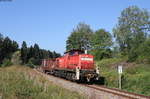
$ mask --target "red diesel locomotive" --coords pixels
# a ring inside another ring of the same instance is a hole
[[[84,53],[84,51],[80,50],[71,50],[67,52],[65,52],[65,55],[61,57],[54,59],[43,59],[42,62],[41,67],[44,72],[47,73],[60,77],[64,77],[63,78],[75,81],[85,81],[89,82],[92,81],[99,80],[99,69],[97,68],[95,68],[93,56],[89,54]]]

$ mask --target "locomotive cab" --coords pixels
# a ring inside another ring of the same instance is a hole
[[[80,69],[94,69],[95,68],[94,65],[94,58],[93,60],[94,57],[93,56],[89,54],[85,54],[84,51],[80,50],[73,50],[66,52],[66,53],[65,57],[67,62],[66,63],[68,68],[71,69],[75,69],[77,67]]]
[[[94,61],[94,57],[92,55],[85,53],[83,52],[85,51],[79,50],[72,50],[67,52],[66,51],[67,68],[70,69],[74,69],[76,72],[76,79],[79,80],[79,79],[85,81],[86,79],[89,83],[90,80],[98,80],[99,76],[99,72],[98,68],[95,68]]]

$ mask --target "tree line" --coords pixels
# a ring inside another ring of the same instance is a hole
[[[124,9],[118,19],[118,23],[114,27],[112,30],[112,33],[108,32],[106,29],[102,29],[102,28],[95,31],[91,29],[90,25],[83,23],[79,23],[73,30],[68,38],[66,42],[66,50],[77,49],[86,50],[90,53],[94,55],[96,60],[100,60],[106,58],[120,57],[124,56],[128,58],[128,61],[132,61],[145,62],[150,63],[150,14],[146,9],[142,9],[136,6],[128,6],[130,7]],[[3,37],[3,36],[0,32],[0,64],[8,63],[9,64],[11,63],[12,57],[19,55],[20,55],[20,60],[22,60],[18,63],[27,64],[31,64],[38,65],[40,64],[40,60],[44,58],[55,58],[60,56],[60,54],[59,53],[48,51],[50,50],[41,49],[38,44],[34,44],[34,46],[27,47],[27,45],[25,41],[24,40],[20,49],[16,41],[12,40],[8,37]],[[19,56],[18,58],[15,59],[19,59]]]
[[[127,56],[129,61],[149,62],[150,62],[150,35],[149,37],[150,29],[150,14],[146,9],[142,9],[136,6],[128,6],[130,7],[124,9],[121,13],[120,17],[118,18],[118,22],[114,28],[112,29],[112,33],[111,33],[104,29],[99,29],[95,31],[92,30],[90,26],[90,25],[83,23],[79,23],[76,28],[72,31],[66,42],[66,50],[75,49],[79,49],[88,50],[88,52],[94,55],[96,60],[100,60],[106,58],[114,57],[118,57]]]
[[[40,65],[41,63],[41,59],[56,58],[60,56],[60,54],[55,52],[54,50],[53,52],[49,50],[41,49],[38,44],[34,44],[34,46],[27,47],[27,45],[25,41],[24,40],[20,49],[19,46],[17,42],[13,40],[12,40],[8,37],[3,37],[3,36],[0,32],[0,66],[4,66],[11,65],[14,63],[14,64],[18,63],[21,64],[25,64],[29,66],[33,66],[32,67],[36,65]]]

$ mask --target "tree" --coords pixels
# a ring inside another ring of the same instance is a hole
[[[66,50],[77,49],[83,49],[83,50],[87,49],[91,47],[91,42],[90,41],[92,33],[93,34],[92,30],[89,25],[83,23],[79,23],[75,29],[73,29],[73,31],[70,36],[69,36],[67,41],[66,42]]]
[[[54,51],[53,54],[53,58],[56,58],[62,56]]]
[[[40,49],[38,44],[34,44],[34,58],[38,59],[40,56]]]
[[[49,49],[48,52],[49,58],[53,58],[53,54]]]
[[[112,47],[112,37],[110,33],[103,29],[100,29],[98,30],[93,34],[92,39],[92,47],[95,49],[104,49],[102,48],[106,49],[104,48],[110,48],[111,45]]]
[[[2,50],[3,40],[3,36],[0,32],[0,65],[2,62],[3,56],[2,53],[3,55]]]
[[[113,30],[115,38],[116,36],[116,41],[117,41],[120,47],[120,49],[123,53],[127,54],[127,55],[133,51],[141,44],[145,41],[147,37],[147,32],[148,34],[150,30],[150,26],[149,13],[147,10],[138,8],[137,6],[131,6],[125,9],[121,12],[121,17],[120,15],[119,20],[117,25]]]
[[[17,51],[19,46],[17,42],[13,40],[12,43],[12,50],[13,52]]]
[[[3,64],[1,63],[6,64],[8,64],[4,62],[10,62],[10,60],[12,56],[13,53],[18,50],[18,46],[17,42],[13,41],[8,37],[5,37],[5,39],[1,33],[0,34],[0,64]]]
[[[40,65],[40,49],[38,44],[34,44],[34,56],[33,56],[35,60],[34,63],[36,65]]]
[[[2,47],[2,52],[3,56],[2,54],[3,58],[6,57],[4,58],[9,58],[10,60],[11,56],[12,51],[13,53],[12,48],[12,42],[9,37],[6,37],[3,42]]]
[[[98,30],[93,34],[91,43],[92,45],[92,49],[94,50],[90,51],[92,52],[90,53],[94,55],[96,60],[101,60],[99,59],[107,58],[111,57],[111,52],[110,48],[112,45],[112,37],[110,33],[103,29],[100,29]]]
[[[48,59],[49,57],[49,52],[48,51],[44,49],[40,49],[40,59]]]
[[[29,60],[31,58],[34,57],[34,50],[33,46],[30,46],[28,49],[28,55],[27,56]]]
[[[28,52],[27,45],[25,41],[23,41],[21,49],[21,57],[23,64],[27,63],[27,58]]]
[[[2,45],[3,40],[3,36],[0,32],[0,45]]]

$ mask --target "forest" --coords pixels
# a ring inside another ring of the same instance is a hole
[[[58,52],[57,54],[54,50],[53,52],[49,50],[41,49],[38,44],[35,43],[33,47],[32,45],[28,47],[25,41],[24,40],[20,49],[19,46],[17,42],[13,40],[12,40],[8,37],[3,37],[3,36],[0,32],[0,66],[5,66],[3,67],[15,64],[21,64],[26,65],[32,67],[38,66],[42,63],[40,63],[42,59],[53,58],[59,57],[60,55]]]

